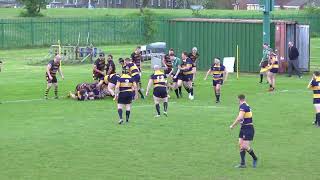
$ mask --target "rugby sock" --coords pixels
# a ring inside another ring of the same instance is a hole
[[[160,115],[160,106],[161,105],[157,104],[154,106],[156,107],[157,115]]]
[[[140,89],[138,91],[142,99],[144,99],[144,96]]]
[[[45,92],[45,98],[47,98],[50,88],[47,88]]]
[[[182,94],[182,87],[178,87],[179,93],[181,97]]]
[[[123,113],[122,109],[118,109],[118,114],[120,119],[122,119],[122,111]]]
[[[58,89],[57,85],[54,89],[55,98],[56,97],[58,97]]]
[[[239,164],[244,165],[245,165],[245,157],[246,151],[244,150],[242,150],[240,151],[241,163]]]
[[[130,116],[130,112],[132,112],[127,110],[126,113],[126,120],[128,123]]]
[[[163,104],[164,108],[164,112],[167,112],[168,104],[168,102],[164,102]]]
[[[190,89],[187,87],[185,87],[185,90],[189,93],[190,93]]]
[[[190,88],[189,90],[192,96],[193,96],[193,88]]]
[[[320,113],[317,113],[316,116],[316,120],[315,124],[319,126],[320,126]]]
[[[260,74],[260,83],[264,82],[263,81],[263,74]]]
[[[254,160],[257,160],[257,158],[252,148],[248,149],[247,152],[251,155]]]
[[[216,100],[219,101],[220,101],[220,93],[216,93]]]
[[[176,89],[174,90],[177,97],[178,99],[179,97],[179,93],[178,89]]]

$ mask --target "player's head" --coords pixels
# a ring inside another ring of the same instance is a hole
[[[268,47],[269,49],[269,44],[268,43],[264,43],[263,46],[263,48],[267,49]]]
[[[314,76],[319,77],[320,75],[320,71],[314,71],[314,74],[313,72]]]
[[[141,46],[137,46],[135,51],[138,55],[141,51]]]
[[[109,54],[108,56],[108,60],[112,60],[113,58],[112,54]]]
[[[174,50],[175,49],[171,48],[169,50],[169,56],[174,56]]]
[[[294,44],[291,40],[288,44],[289,47],[293,47]]]
[[[162,68],[158,65],[154,65],[153,69],[156,71],[158,71]]]
[[[219,57],[215,57],[213,61],[214,61],[214,64],[220,64],[220,58]]]
[[[127,64],[132,62],[132,59],[128,58],[125,58],[125,63]]]
[[[239,103],[243,102],[247,99],[246,98],[244,94],[242,94],[238,95],[238,97]]]
[[[181,53],[183,54],[181,56],[183,60],[187,59],[188,55],[189,54],[185,51]]]
[[[197,53],[198,50],[197,47],[193,47],[192,49],[192,53],[195,53],[193,54]]]
[[[58,63],[59,62],[61,61],[61,56],[59,54],[55,56],[54,61]]]
[[[118,60],[119,64],[123,65],[124,63],[124,59],[123,58],[119,58]]]
[[[104,52],[100,52],[99,55],[100,60],[101,59],[105,59],[105,53]]]

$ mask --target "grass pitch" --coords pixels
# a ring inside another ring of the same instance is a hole
[[[121,126],[117,125],[116,103],[110,98],[98,101],[80,102],[64,98],[57,100],[42,100],[45,88],[45,66],[27,66],[24,57],[41,56],[46,54],[47,49],[1,50],[0,56],[5,62],[0,78],[0,148],[0,179],[165,179],[281,179],[319,179],[318,167],[320,160],[318,156],[320,147],[318,138],[320,129],[314,128],[311,124],[314,118],[314,111],[312,103],[312,93],[305,89],[311,76],[306,74],[302,79],[278,76],[276,93],[267,93],[267,84],[258,84],[258,74],[241,74],[239,81],[232,75],[222,88],[222,104],[215,105],[210,80],[203,81],[204,72],[199,73],[196,82],[194,101],[188,101],[186,91],[183,99],[176,99],[173,92],[169,104],[169,117],[153,118],[155,111],[151,98],[134,102],[130,124]],[[245,93],[252,108],[256,132],[253,147],[260,161],[257,169],[251,169],[251,157],[247,155],[248,168],[240,170],[232,167],[239,162],[237,141],[239,127],[231,131],[229,127],[238,112],[238,103],[236,97],[240,93]],[[91,65],[63,66],[65,81],[60,80],[59,94],[64,97],[68,91],[73,91],[77,83],[91,81]],[[135,45],[104,47],[108,52],[112,52],[117,58],[129,54]],[[319,55],[316,48],[320,40],[313,40],[312,63],[313,68],[319,67]],[[145,70],[142,82],[145,88],[151,70]],[[52,89],[49,95],[53,96]]]

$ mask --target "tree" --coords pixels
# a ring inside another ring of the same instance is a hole
[[[26,13],[23,13],[23,16],[37,16],[41,15],[40,12],[41,8],[44,8],[45,7],[47,3],[46,0],[18,0],[23,4],[24,4],[25,7],[24,8],[26,9]]]
[[[140,7],[140,13],[143,14],[143,10],[146,6],[147,8],[147,6],[149,2],[149,0],[142,0],[142,3]]]

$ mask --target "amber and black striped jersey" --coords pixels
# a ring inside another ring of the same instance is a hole
[[[221,65],[223,64],[216,65],[218,64],[214,64],[213,66],[212,64],[211,71],[213,80],[222,80],[223,78],[223,77],[225,70],[225,66]]]
[[[197,61],[199,57],[199,54],[197,53],[194,55],[193,53],[189,53],[188,57],[191,58],[191,59],[193,63],[193,65],[196,65]]]
[[[183,75],[188,75],[193,74],[192,69],[192,65],[193,63],[191,58],[187,58],[184,62],[183,60],[182,63],[181,67],[184,68],[185,67],[189,67],[187,69],[182,71]]]
[[[56,63],[54,60],[50,60],[52,61],[48,61],[50,62],[47,64],[51,66],[49,70],[51,76],[56,76],[56,74],[60,67],[60,63]]]
[[[130,75],[124,74],[118,78],[117,82],[117,86],[119,86],[119,89],[120,93],[123,92],[133,92],[133,88],[135,84],[134,80],[133,79]]]
[[[316,104],[320,104],[320,76],[315,78],[311,81],[311,82],[309,86],[310,89],[313,90],[313,103]]]
[[[241,122],[240,122],[242,126],[247,125],[251,125],[253,124],[252,113],[251,109],[249,105],[245,103],[244,103],[240,105],[239,109],[240,113],[241,111],[245,113],[244,116],[244,117]]]
[[[152,79],[154,87],[154,88],[159,87],[166,87],[167,79],[166,81],[167,76],[162,72],[159,70],[160,71],[155,71],[155,73],[150,76],[150,79]]]
[[[132,77],[139,74],[140,72],[140,70],[138,68],[135,63],[131,62],[132,63],[127,64],[127,68],[128,66],[130,76],[132,76]]]
[[[136,54],[138,53],[133,52],[131,55],[132,62],[136,64],[136,65],[139,69],[140,71],[142,58],[141,54]]]
[[[164,56],[164,60],[165,64],[168,68],[168,69],[172,69],[173,64],[171,63],[173,63],[171,59],[170,58],[169,54],[167,54]]]
[[[273,57],[271,61],[270,68],[269,66],[270,72],[274,73],[278,73],[279,65],[279,63],[276,57]]]
[[[106,84],[110,83],[115,84],[117,83],[118,78],[120,78],[120,75],[116,74],[109,74],[111,75],[106,75],[104,79],[104,83]]]

